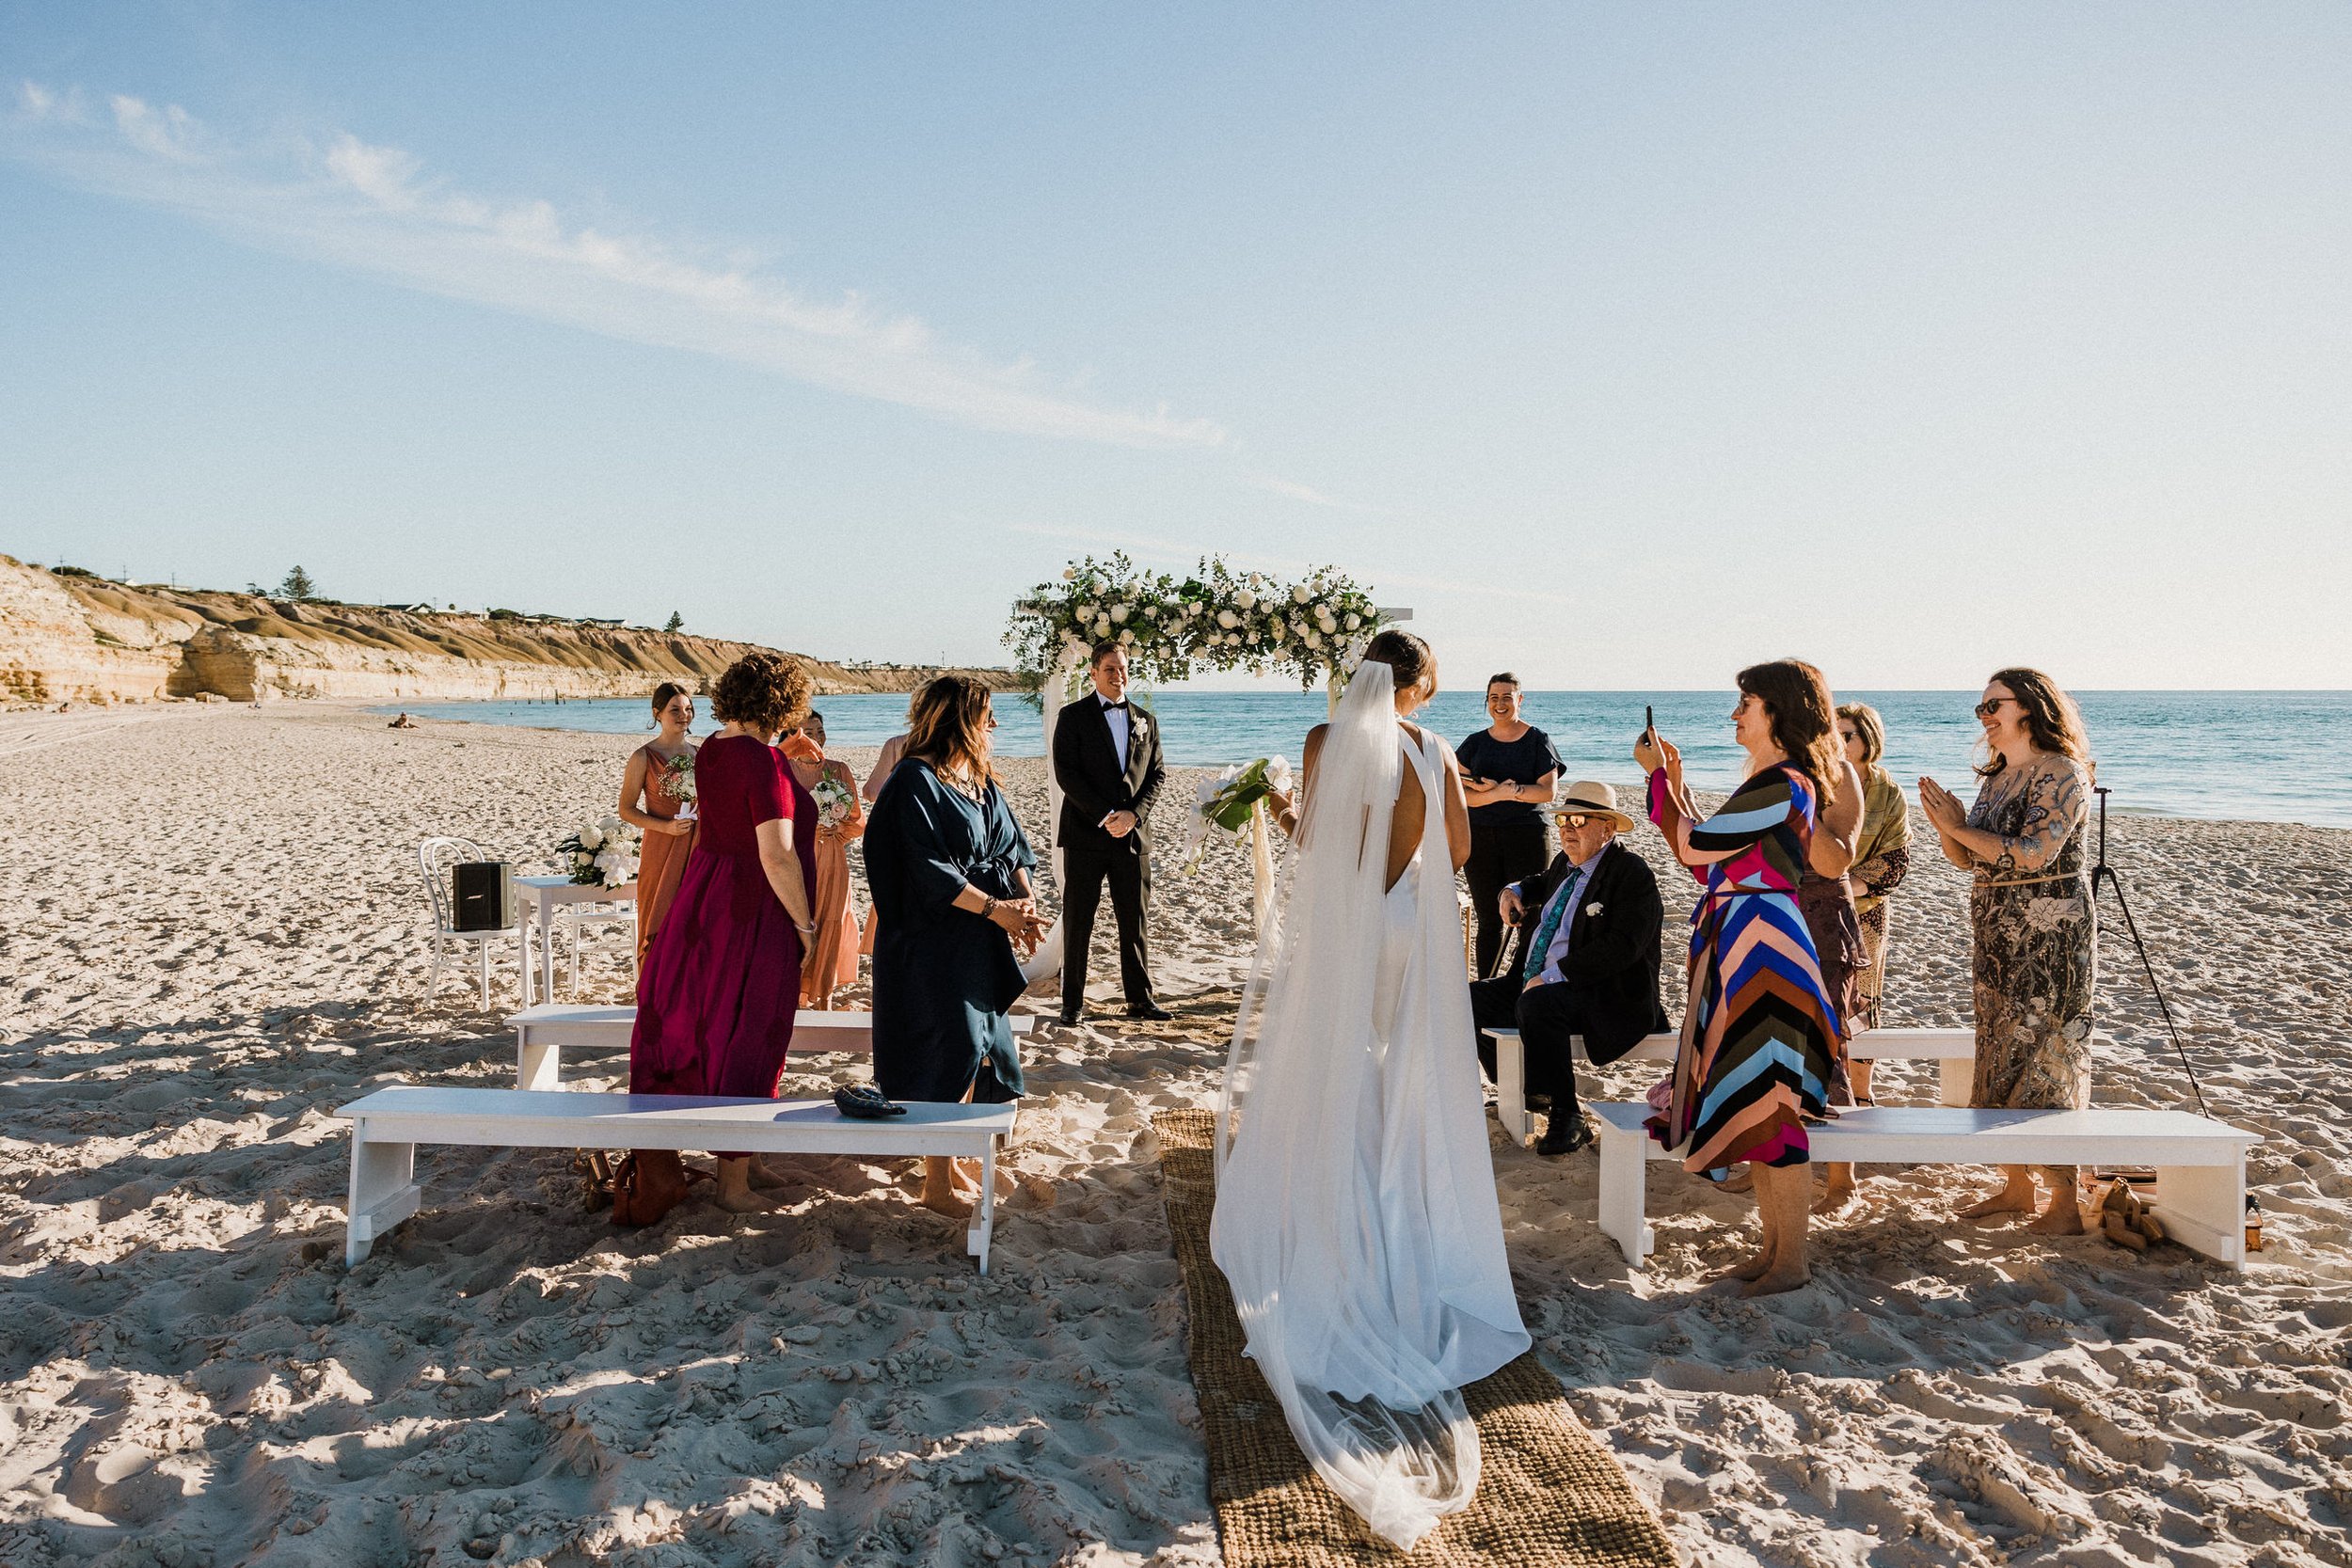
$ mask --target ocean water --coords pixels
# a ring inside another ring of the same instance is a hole
[[[2113,812],[2352,827],[2352,691],[2091,691],[2077,693]],[[1731,741],[1729,692],[1530,691],[1525,717],[1549,733],[1570,778],[1592,777],[1621,784],[1637,776],[1629,752],[1649,704],[1662,733],[1684,749],[1688,777],[1700,788],[1724,790],[1735,783],[1744,756]],[[1136,694],[1158,717],[1168,759],[1182,765],[1222,766],[1277,753],[1296,759],[1305,732],[1326,716],[1321,691],[1211,691],[1178,687]],[[1840,700],[1868,702],[1882,713],[1888,734],[1886,766],[1907,792],[1923,772],[1967,797],[1975,739],[1974,691],[1840,692]],[[439,719],[617,734],[650,734],[648,708],[637,701],[412,704],[409,712]],[[824,697],[818,704],[834,746],[874,746],[903,728],[906,698],[898,693]],[[1024,698],[997,700],[999,754],[1039,756],[1044,752],[1041,711]],[[1485,724],[1482,691],[1441,691],[1421,714],[1422,722],[1456,741]],[[705,701],[695,733],[713,730]]]

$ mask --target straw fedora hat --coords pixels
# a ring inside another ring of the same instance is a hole
[[[1576,812],[1612,817],[1620,832],[1631,832],[1636,825],[1633,817],[1618,808],[1616,794],[1613,786],[1603,782],[1581,781],[1568,785],[1554,798],[1550,807],[1553,812]]]

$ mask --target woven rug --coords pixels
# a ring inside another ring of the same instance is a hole
[[[1311,1468],[1258,1368],[1244,1355],[1245,1340],[1226,1281],[1209,1255],[1209,1227],[1215,1192],[1212,1114],[1184,1109],[1155,1115],[1167,1214],[1186,1288],[1190,1321],[1189,1360],[1205,1423],[1211,1500],[1217,1515],[1226,1568],[1331,1568],[1376,1561],[1424,1568],[1506,1564],[1506,1568],[1672,1568],[1677,1560],[1661,1528],[1614,1459],[1571,1414],[1556,1381],[1530,1353],[1464,1391],[1482,1443],[1482,1478],[1471,1507],[1446,1519],[1408,1555],[1375,1536]]]

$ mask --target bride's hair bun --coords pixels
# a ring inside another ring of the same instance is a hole
[[[1365,649],[1363,661],[1385,663],[1391,668],[1395,690],[1402,692],[1425,682],[1434,689],[1437,678],[1437,662],[1429,644],[1418,635],[1391,626],[1375,636]]]

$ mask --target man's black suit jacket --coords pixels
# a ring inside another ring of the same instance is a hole
[[[1568,920],[1569,944],[1561,965],[1563,980],[1584,1000],[1584,1038],[1588,1055],[1597,1065],[1614,1061],[1648,1035],[1670,1027],[1659,996],[1663,906],[1654,873],[1639,853],[1613,839]],[[1562,852],[1545,871],[1520,884],[1523,911],[1509,974],[1523,974],[1528,952],[1548,902],[1575,867]]]
[[[1134,854],[1148,858],[1150,851],[1149,808],[1166,775],[1158,726],[1141,707],[1130,705],[1127,766],[1121,770],[1109,722],[1098,695],[1090,689],[1059,712],[1051,744],[1051,765],[1063,794],[1056,842],[1067,850],[1092,855]],[[1115,837],[1099,826],[1114,811],[1132,812],[1137,819],[1136,827],[1124,837]]]

